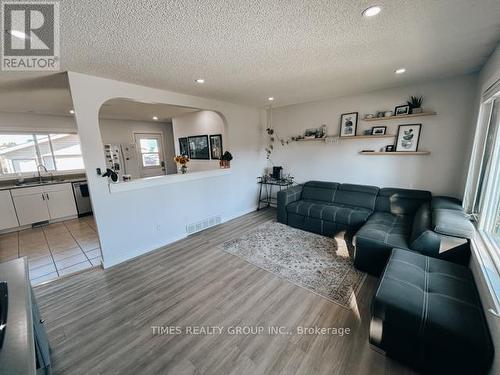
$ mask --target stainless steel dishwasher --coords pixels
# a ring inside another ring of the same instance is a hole
[[[72,183],[75,200],[78,214],[79,217],[91,214],[92,212],[92,208],[87,181],[81,181]]]

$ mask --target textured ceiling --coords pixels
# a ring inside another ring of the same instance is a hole
[[[172,118],[181,116],[185,114],[198,111],[200,109],[161,104],[147,103],[142,103],[121,99],[113,99],[103,104],[100,111],[100,118],[109,119],[131,120],[144,121],[156,121],[151,118],[154,116],[158,117],[158,121],[163,122],[170,122]]]
[[[362,92],[476,71],[480,68],[499,41],[500,31],[500,0],[375,0],[274,0],[159,0],[139,1],[63,0],[61,4],[61,69],[75,71],[190,94],[258,106],[267,105],[267,96],[275,96],[277,106]],[[375,3],[383,7],[382,13],[372,18],[361,17],[361,11]],[[23,75],[0,72],[0,83]],[[393,74],[394,68],[405,66],[408,72],[400,76]],[[201,77],[207,81],[204,85],[196,85],[194,80]]]

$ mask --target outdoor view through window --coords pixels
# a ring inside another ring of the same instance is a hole
[[[32,173],[37,171],[37,165],[43,165],[50,171],[63,171],[82,170],[84,166],[78,134],[64,134],[0,134],[0,175],[9,175],[23,173]]]

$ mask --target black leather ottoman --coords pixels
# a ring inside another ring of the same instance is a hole
[[[372,302],[372,316],[370,326],[370,342],[384,351],[389,356],[407,363],[427,373],[459,373],[476,374],[485,373],[490,367],[493,356],[493,346],[475,284],[471,272],[466,267],[405,250],[393,249],[386,267],[380,279],[378,288]]]

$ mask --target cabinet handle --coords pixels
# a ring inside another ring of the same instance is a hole
[[[46,321],[43,319],[41,319],[39,320],[40,324],[42,324]]]
[[[46,193],[46,196],[47,200],[50,200],[48,193]]]
[[[42,192],[42,199],[45,200],[45,196]]]

